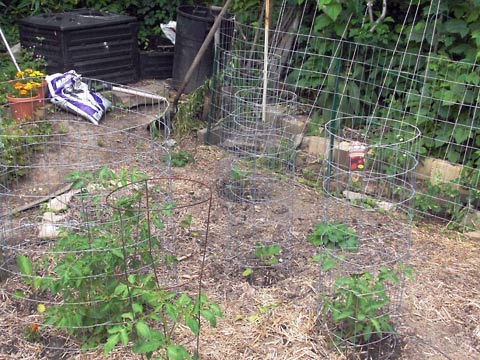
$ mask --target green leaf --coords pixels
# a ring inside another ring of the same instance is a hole
[[[332,319],[336,322],[340,321],[353,315],[353,310],[345,310],[347,311],[340,312],[336,311],[332,311]]]
[[[142,320],[139,320],[136,324],[135,326],[137,333],[140,337],[145,339],[149,339],[151,335],[149,326]]]
[[[175,306],[169,303],[166,303],[165,306],[165,312],[174,322],[178,322],[177,309]]]
[[[210,310],[218,317],[223,318],[223,312],[221,310],[220,306],[217,304],[213,303],[211,304],[210,305]]]
[[[188,353],[184,347],[179,345],[168,345],[166,350],[167,354],[167,358],[170,360],[180,360],[191,359],[190,355]]]
[[[117,257],[121,259],[125,259],[124,258],[123,252],[119,249],[111,249],[112,254]]]
[[[128,344],[129,338],[127,330],[124,327],[120,332],[120,338],[122,345],[126,346]]]
[[[321,268],[322,272],[325,272],[335,267],[336,265],[336,260],[332,257],[328,255],[326,255],[322,257]]]
[[[141,304],[137,303],[133,303],[132,305],[132,309],[134,313],[141,313],[143,312],[143,308]]]
[[[191,225],[192,221],[192,215],[188,215],[180,222],[180,226],[184,228],[188,228]]]
[[[27,276],[32,275],[33,271],[32,263],[31,262],[29,258],[23,255],[19,255],[17,258],[17,265],[22,274],[27,275]]]
[[[152,340],[154,341],[140,341],[134,344],[132,348],[132,351],[137,354],[151,354],[152,353],[158,349],[163,345],[162,341],[156,340]],[[148,359],[148,355],[147,356]]]
[[[128,293],[128,286],[125,284],[121,283],[115,288],[114,293],[114,295],[117,296],[126,296]]]
[[[342,9],[341,5],[335,2],[328,5],[325,9],[325,13],[334,21],[336,21],[342,10]]]
[[[462,19],[463,20],[457,19],[451,19],[453,20],[449,20],[444,23],[444,29],[446,32],[459,34],[461,37],[465,37],[469,32],[469,29],[466,22]]]
[[[207,320],[210,324],[211,327],[216,327],[216,316],[209,310],[205,309],[200,311],[201,316]]]
[[[130,312],[126,313],[122,313],[121,315],[121,318],[126,319],[128,319],[133,321],[134,318],[132,313]]]
[[[376,320],[378,319],[373,318],[371,319],[370,320],[370,321],[375,328],[376,331],[378,335],[381,335],[382,331],[382,329],[378,321]]]
[[[109,337],[108,337],[107,341],[104,346],[104,350],[103,352],[105,355],[111,352],[118,342],[119,342],[120,338],[120,334],[116,333],[117,334],[114,334]]]
[[[245,277],[246,277],[250,276],[253,272],[252,268],[248,268],[246,269],[242,272],[242,276]]]
[[[185,318],[185,322],[186,324],[195,335],[198,335],[199,333],[199,324],[198,319],[194,318],[190,316],[186,316]]]
[[[180,295],[180,297],[174,302],[180,306],[185,306],[191,304],[192,301],[190,297],[184,293]]]
[[[472,130],[466,127],[457,126],[454,131],[453,134],[455,141],[457,144],[461,144],[465,141],[469,139],[472,134]]]
[[[314,21],[314,30],[315,32],[319,32],[326,28],[332,24],[332,19],[328,16],[324,14],[320,14],[322,15],[317,16]]]

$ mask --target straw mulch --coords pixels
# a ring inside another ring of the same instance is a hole
[[[315,266],[307,261],[314,251],[305,241],[305,237],[320,217],[318,202],[322,197],[315,190],[296,183],[295,188],[297,201],[295,205],[293,221],[294,248],[297,253],[292,262],[288,278],[268,287],[255,287],[238,277],[227,276],[222,273],[222,259],[215,259],[224,245],[225,228],[222,224],[225,218],[225,210],[221,199],[215,193],[211,222],[210,249],[204,281],[204,290],[208,296],[219,304],[224,312],[224,319],[219,322],[217,328],[202,327],[200,348],[201,358],[209,360],[251,360],[342,359],[343,355],[337,353],[329,344],[326,332],[317,326],[318,294],[316,288],[318,272]],[[462,237],[459,233],[444,230],[443,224],[416,223],[412,231],[412,243],[409,260],[415,271],[414,280],[407,282],[401,310],[401,323],[398,329],[399,337],[398,350],[393,359],[480,359],[480,242]],[[0,319],[0,359],[110,359],[141,359],[124,349],[116,349],[106,357],[100,351],[83,353],[72,351],[45,356],[40,344],[20,340],[21,335],[15,326],[4,319]],[[194,151],[196,162],[184,168],[174,168],[175,174],[201,180],[214,187],[216,180],[213,175],[219,172],[216,165],[223,154],[214,147],[196,146],[189,143],[185,150]],[[9,352],[14,346],[17,351],[13,356]],[[1,303],[0,307],[9,307],[6,302]]]

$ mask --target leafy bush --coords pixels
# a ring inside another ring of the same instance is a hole
[[[14,121],[5,116],[0,123],[0,169],[2,169],[2,173],[0,173],[1,179],[5,187],[10,182],[27,174],[26,166],[30,164],[31,158],[34,152],[44,146],[38,142],[39,136],[44,136],[50,134],[51,130],[50,124],[43,122],[37,122],[27,123],[19,125]]]

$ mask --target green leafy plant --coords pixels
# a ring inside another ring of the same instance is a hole
[[[316,246],[321,246],[333,250],[344,250],[352,252],[357,252],[359,241],[357,236],[354,231],[344,224],[335,222],[321,222],[316,225],[313,233],[307,236],[307,241]]]
[[[373,340],[373,335],[382,340],[383,335],[396,331],[386,310],[390,302],[386,289],[386,283],[396,284],[400,281],[398,277],[392,269],[386,267],[382,267],[377,275],[366,272],[337,277],[334,282],[333,287],[333,294],[330,296],[322,296],[323,300],[322,313],[331,315],[331,320],[336,328],[334,341],[338,344],[347,340],[350,344],[362,344]]]
[[[198,337],[200,330],[200,318],[204,319],[212,326],[216,326],[217,318],[222,317],[222,313],[218,305],[210,301],[202,294],[192,295],[162,288],[156,266],[168,267],[177,262],[173,255],[163,250],[159,236],[151,236],[149,229],[153,226],[159,231],[163,230],[165,218],[173,216],[172,203],[165,203],[162,211],[152,212],[148,220],[136,207],[143,190],[140,182],[132,192],[118,197],[115,201],[116,208],[123,210],[112,213],[109,221],[74,229],[63,228],[60,236],[47,254],[34,262],[26,256],[18,256],[17,264],[25,282],[32,286],[34,292],[48,293],[54,298],[60,300],[45,308],[43,325],[65,329],[82,343],[84,350],[102,345],[106,355],[118,344],[130,345],[134,353],[143,354],[149,359],[157,352],[162,352],[168,360],[192,359],[191,354],[181,345],[175,343],[175,330],[182,324]],[[75,187],[83,189],[82,193],[86,193],[90,184],[100,187],[115,188],[129,180],[145,176],[136,170],[119,172],[119,176],[108,168],[102,168],[97,174],[74,172],[69,177]],[[179,226],[188,226],[192,220],[188,214]],[[143,271],[148,264],[153,264],[153,271]],[[95,197],[91,200],[94,206],[96,201]]]
[[[0,173],[0,176],[6,175],[6,183],[10,182],[27,174],[27,165],[29,165],[34,152],[42,148],[42,145],[38,138],[42,137],[42,143],[46,136],[51,133],[51,125],[47,122],[38,122],[26,123],[19,125],[14,121],[4,117],[0,124],[0,169],[3,167],[7,169],[5,174]]]
[[[254,254],[256,258],[259,262],[259,266],[273,266],[279,264],[280,260],[279,257],[282,251],[282,248],[280,244],[264,245],[257,241],[255,248]],[[252,276],[254,269],[250,268],[245,269],[241,276],[247,277]]]
[[[164,155],[162,159],[165,164],[169,166],[178,167],[183,167],[194,162],[195,161],[193,156],[191,153],[184,151],[181,151],[177,152],[173,152],[169,154]]]
[[[279,260],[278,256],[282,253],[282,247],[278,244],[267,245],[263,245],[257,241],[255,249],[255,255],[260,261],[269,266],[278,264]]]

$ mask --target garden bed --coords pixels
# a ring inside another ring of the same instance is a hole
[[[330,344],[327,333],[318,322],[318,288],[319,273],[317,265],[308,261],[318,250],[305,240],[324,215],[324,207],[335,206],[337,214],[343,205],[328,203],[320,191],[296,181],[291,184],[293,197],[290,259],[288,268],[280,274],[275,274],[276,281],[265,286],[253,284],[240,273],[229,273],[225,253],[228,207],[233,201],[218,189],[225,189],[219,165],[226,154],[216,147],[200,145],[195,138],[188,138],[178,144],[176,150],[188,151],[194,155],[196,161],[183,167],[172,167],[172,175],[179,177],[186,177],[209,185],[213,193],[205,272],[202,285],[208,297],[219,304],[224,314],[224,319],[219,321],[216,328],[202,327],[200,338],[200,355],[202,359],[273,359],[277,360],[310,359],[342,359]],[[458,233],[445,230],[444,223],[417,223],[413,229],[409,263],[414,266],[414,280],[406,282],[405,293],[400,312],[402,317],[397,328],[399,335],[395,359],[472,359],[480,357],[480,273],[479,242],[462,238]],[[10,281],[8,277],[1,282],[0,329],[0,354],[7,358],[30,359],[141,359],[121,346],[105,357],[100,350],[82,352],[74,339],[66,335],[40,330],[39,340],[27,341],[22,332],[22,324],[11,320],[36,316],[34,309],[24,308],[7,296],[7,292],[16,290],[23,285]],[[198,245],[195,238],[183,243],[180,282],[191,288],[197,281],[200,273],[188,270],[198,258],[195,249]],[[377,225],[373,230],[360,223],[358,228],[364,231],[380,231],[381,227],[392,228],[388,233],[404,235],[388,215],[372,213]],[[32,208],[17,215],[17,220],[41,215],[40,208]],[[135,165],[153,177],[150,159],[145,158]],[[105,147],[119,146],[114,138],[111,143],[103,143]],[[345,205],[345,214],[353,209]],[[367,251],[364,256],[377,256]],[[238,202],[234,202],[235,206],[245,206]],[[395,254],[403,249],[392,249]]]

